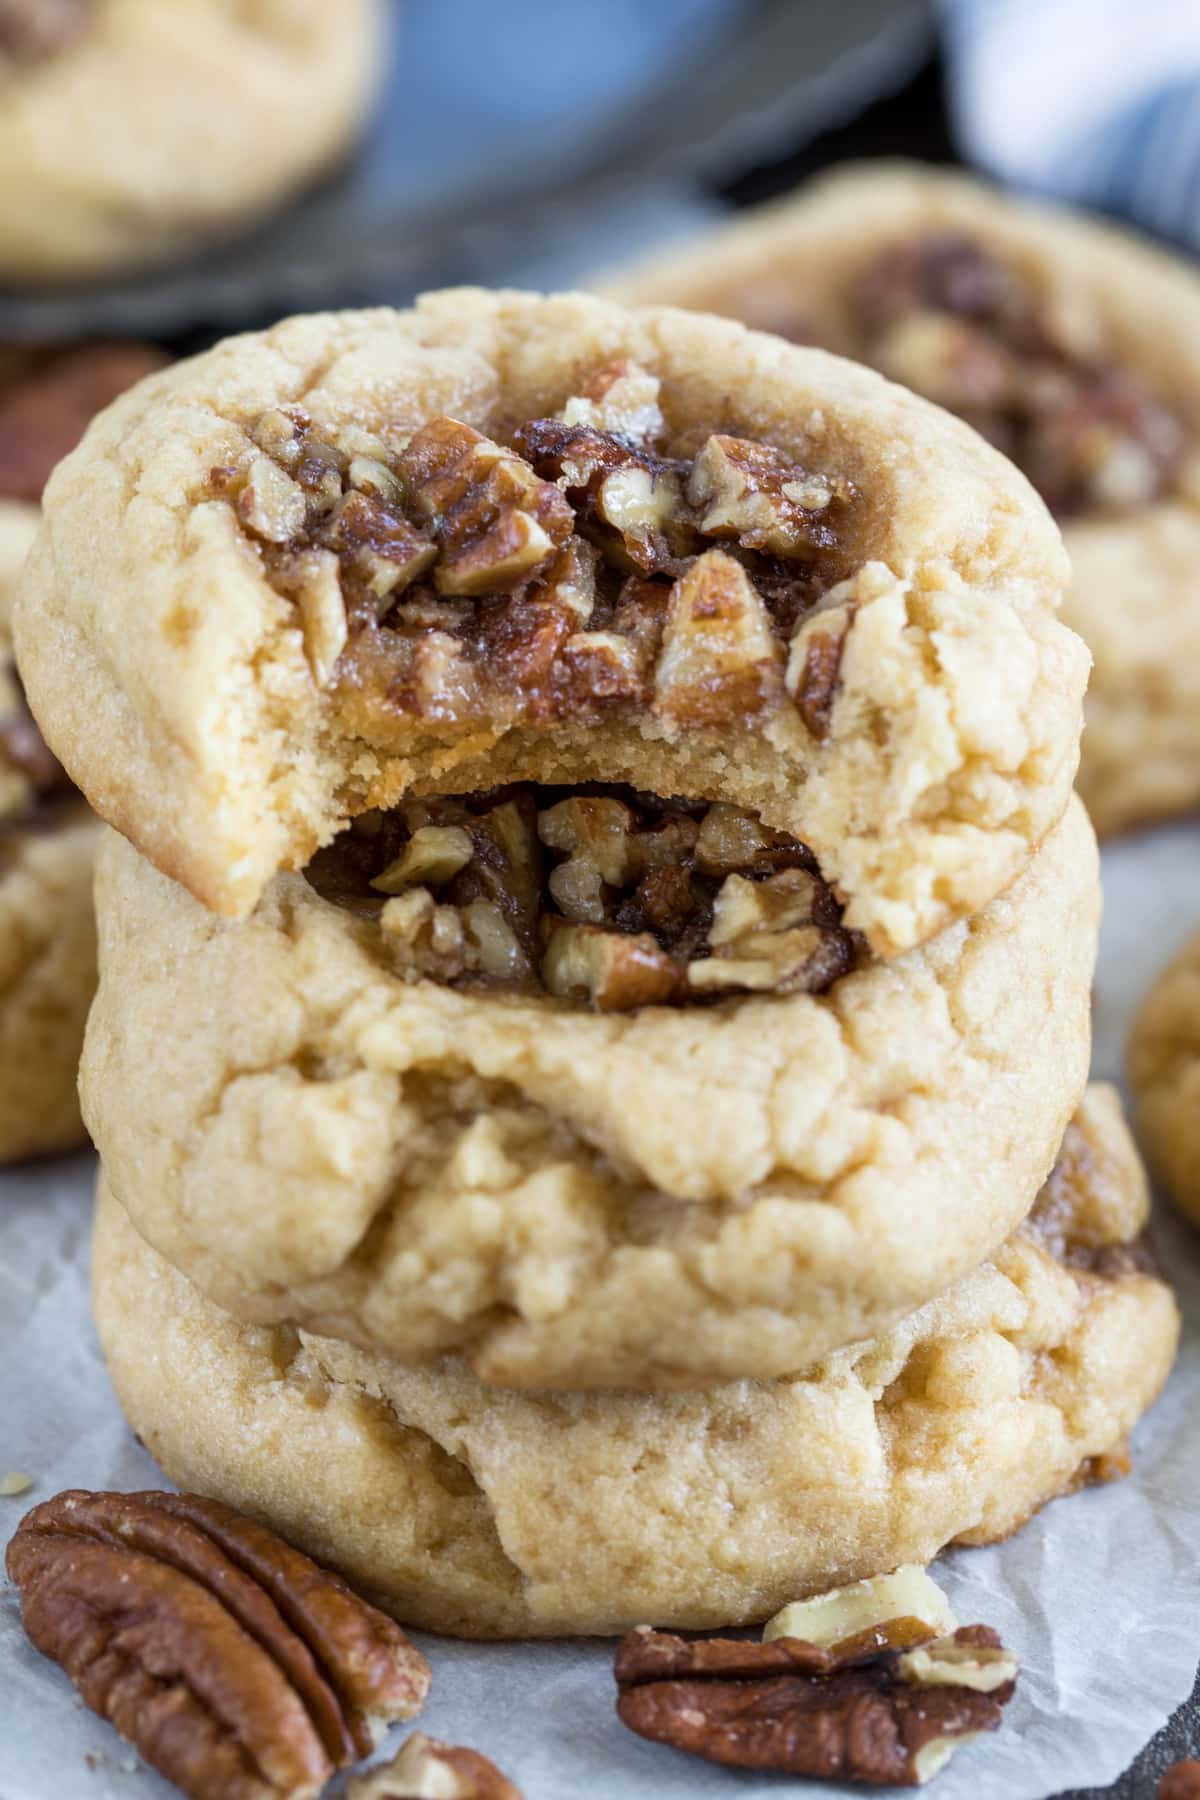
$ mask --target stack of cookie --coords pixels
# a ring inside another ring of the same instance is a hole
[[[1087,654],[1054,614],[1068,572],[1056,528],[1022,476],[964,425],[862,368],[709,318],[587,299],[467,292],[430,296],[414,310],[296,319],[155,376],[111,407],[54,477],[15,613],[29,701],[56,755],[111,825],[97,879],[102,978],[83,1063],[84,1109],[104,1163],[95,1240],[95,1315],[127,1417],[174,1480],[259,1515],[414,1622],[467,1635],[611,1632],[642,1620],[696,1627],[758,1620],[798,1595],[1010,1532],[1046,1499],[1113,1467],[1174,1354],[1175,1306],[1139,1251],[1146,1187],[1111,1093],[1085,1090],[1098,901],[1095,840],[1072,792]]]

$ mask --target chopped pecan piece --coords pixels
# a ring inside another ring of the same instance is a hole
[[[829,736],[846,642],[855,617],[853,605],[845,605],[820,616],[820,621],[804,626],[794,641],[787,666],[786,685],[807,728],[815,739],[824,740]]]
[[[371,881],[371,886],[384,893],[396,895],[413,884],[424,883],[436,886],[448,881],[469,863],[475,852],[472,836],[464,827],[426,825],[415,829],[401,855]]]
[[[789,1636],[760,1644],[715,1640],[693,1644],[643,1627],[624,1638],[615,1658],[619,1718],[641,1735],[722,1764],[877,1785],[918,1785],[931,1778],[964,1741],[998,1726],[1017,1668],[989,1629],[975,1626],[938,1641],[918,1619],[896,1619],[842,1643],[824,1648]],[[928,1669],[948,1669],[952,1654],[961,1653],[959,1683],[924,1680]],[[989,1692],[980,1687],[980,1670],[986,1680],[1004,1675]],[[923,1647],[927,1663],[912,1660]]]
[[[691,986],[702,993],[732,988],[766,992],[822,991],[853,966],[851,941],[828,906],[828,891],[816,876],[804,868],[791,868],[757,881],[734,874],[727,876],[715,898],[709,938],[713,955],[691,963],[686,973]]]
[[[469,1748],[451,1746],[418,1732],[408,1738],[395,1760],[348,1784],[347,1800],[522,1800],[521,1792],[487,1757]]]
[[[438,904],[428,888],[418,885],[387,901],[379,916],[380,930],[399,973],[413,981],[426,977],[450,983],[478,968],[476,944],[468,938],[460,909],[448,904]]]
[[[659,440],[665,428],[660,402],[661,382],[636,364],[621,360],[605,366],[590,377],[578,396],[570,397],[559,414],[564,424],[586,426],[598,432],[617,434],[652,444]]]
[[[839,490],[829,478],[807,472],[784,453],[768,445],[724,435],[712,435],[694,460],[687,486],[687,498],[697,515],[698,530],[706,537],[734,539],[743,547],[785,558],[805,556],[832,543],[833,535],[825,517],[835,499],[848,497],[844,483]]]
[[[507,450],[463,423],[444,417],[432,420],[416,433],[399,459],[398,473],[421,516],[431,523],[441,551],[433,576],[439,592],[451,595],[476,596],[513,587],[542,567],[571,538],[575,521],[570,507],[554,484],[539,479],[520,455]]]
[[[723,551],[711,550],[698,557],[672,589],[655,680],[654,711],[675,724],[725,724],[753,719],[781,689],[782,653],[764,605],[742,566]]]
[[[67,1492],[37,1507],[22,1521],[7,1550],[7,1571],[21,1593],[24,1628],[38,1649],[62,1665],[92,1708],[105,1717],[192,1800],[314,1800],[332,1773],[370,1753],[388,1724],[418,1712],[428,1690],[428,1665],[395,1624],[272,1532],[217,1502],[190,1495]]]
[[[773,872],[785,867],[804,867],[816,872],[816,866],[809,852],[784,834],[764,825],[758,817],[745,809],[724,803],[715,803],[705,811],[695,842],[695,861],[697,869],[704,874],[719,878],[735,873],[746,875]]]
[[[539,419],[526,424],[516,433],[514,442],[538,472],[560,482],[578,518],[579,527],[593,537],[603,552],[625,568],[648,575],[660,571],[674,572],[701,546],[683,492],[683,467],[624,434],[554,419]]]
[[[627,1011],[644,1005],[667,1004],[677,996],[681,974],[675,962],[661,950],[653,936],[601,929],[593,924],[562,924],[553,929],[542,965],[542,977],[548,991],[561,997],[584,996],[600,1011]]]
[[[765,1642],[780,1637],[798,1638],[823,1647],[839,1645],[858,1634],[900,1618],[922,1621],[927,1638],[953,1633],[957,1625],[945,1595],[921,1565],[907,1564],[888,1574],[864,1579],[783,1607],[764,1627]]]

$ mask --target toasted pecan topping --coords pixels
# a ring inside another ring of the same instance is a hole
[[[558,789],[523,784],[481,795],[411,800],[390,812],[366,815],[312,861],[307,876],[319,892],[378,924],[389,959],[406,980],[500,981],[611,1011],[752,992],[821,992],[859,961],[857,941],[841,926],[841,909],[805,847],[738,807],[665,801],[616,786]]]
[[[1019,465],[1059,516],[1128,510],[1147,505],[1171,491],[1188,445],[1189,431],[1167,402],[1116,361],[1083,354],[1067,342],[1031,280],[997,254],[963,235],[936,232],[884,249],[860,276],[855,302],[864,360],[965,418]]]
[[[253,448],[239,465],[211,470],[209,493],[228,502],[277,590],[295,603],[314,681],[390,717],[451,729],[541,725],[618,710],[651,711],[670,729],[752,723],[789,701],[780,676],[795,625],[847,567],[846,524],[856,493],[844,476],[807,470],[778,448],[725,433],[700,434],[696,455],[673,455],[657,377],[626,361],[599,368],[554,416],[525,421],[504,444],[447,415],[429,419],[398,449],[359,429],[323,429],[301,408],[276,409],[249,422]]]
[[[388,1724],[420,1710],[430,1678],[424,1659],[394,1623],[269,1530],[218,1502],[192,1495],[66,1492],[32,1509],[7,1547],[7,1570],[21,1596],[23,1626],[38,1650],[62,1665],[87,1702],[193,1800],[314,1800],[332,1773],[370,1753]]]

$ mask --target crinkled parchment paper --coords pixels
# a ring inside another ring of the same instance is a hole
[[[964,1750],[934,1786],[940,1800],[1040,1800],[1065,1788],[1098,1786],[1114,1779],[1190,1690],[1200,1643],[1200,1238],[1161,1216],[1160,1240],[1189,1317],[1182,1354],[1166,1394],[1135,1436],[1132,1477],[1055,1503],[1008,1545],[946,1556],[937,1568],[961,1620],[991,1622],[1022,1655],[1023,1676],[1000,1733]],[[35,1481],[31,1495],[0,1501],[0,1538],[6,1539],[28,1504],[69,1485],[127,1488],[161,1484],[150,1459],[131,1438],[111,1395],[89,1321],[86,1271],[92,1166],[83,1158],[0,1177],[0,1471],[24,1469]],[[639,1740],[615,1721],[610,1644],[471,1646],[421,1637],[434,1670],[433,1695],[420,1724],[435,1735],[481,1748],[521,1785],[528,1800],[807,1795],[839,1791],[812,1784],[730,1773]],[[171,1790],[78,1701],[64,1676],[31,1650],[20,1631],[15,1596],[0,1593],[0,1800],[168,1800]],[[1107,912],[1097,994],[1096,1073],[1119,1076],[1128,1013],[1156,971],[1200,917],[1200,827],[1183,827],[1130,840],[1105,853]]]

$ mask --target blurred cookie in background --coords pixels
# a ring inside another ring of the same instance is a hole
[[[1135,1098],[1137,1127],[1150,1167],[1176,1205],[1193,1223],[1200,1224],[1200,934],[1197,930],[1161,972],[1144,999],[1132,1026],[1129,1042],[1129,1075]]]
[[[15,662],[8,622],[13,590],[40,517],[37,501],[50,469],[80,438],[94,412],[139,377],[167,360],[150,347],[119,343],[81,346],[64,352],[0,350],[0,1162],[72,1147],[85,1139],[76,1090],[76,1074],[86,1017],[97,980],[91,873],[100,827],[46,746],[26,705]]]
[[[0,0],[0,281],[54,283],[88,280],[169,260],[262,216],[334,166],[352,145],[369,109],[382,56],[386,0],[170,0]]]
[[[852,164],[785,199],[605,284],[629,303],[663,302],[712,311],[865,361],[966,419],[1022,468],[1059,519],[1076,574],[1063,613],[1094,653],[1079,785],[1100,833],[1110,833],[1200,805],[1200,332],[1200,279],[1186,263],[1119,229],[1053,208],[1010,201],[978,181],[911,163]]]

